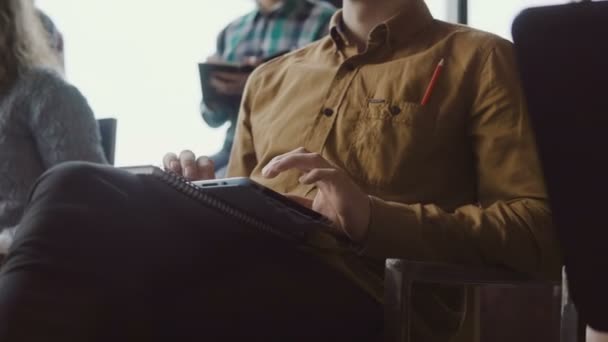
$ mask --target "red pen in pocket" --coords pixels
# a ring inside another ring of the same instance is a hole
[[[444,58],[442,58],[438,64],[434,72],[430,82],[426,90],[420,105],[426,105],[428,102],[431,96],[444,65]]]

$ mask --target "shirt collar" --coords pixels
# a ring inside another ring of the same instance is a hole
[[[340,9],[335,13],[330,20],[329,34],[337,48],[342,48],[346,46],[350,45],[348,38],[344,31],[343,27],[342,10]]]
[[[384,44],[388,45],[389,49],[394,49],[408,42],[413,36],[419,32],[432,22],[433,18],[424,0],[410,0],[399,13],[373,28],[368,37],[368,44]],[[349,45],[349,41],[344,33],[343,25],[342,10],[338,10],[333,16],[330,22],[330,35],[336,46],[339,49]]]

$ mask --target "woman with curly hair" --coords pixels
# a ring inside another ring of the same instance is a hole
[[[0,231],[0,255],[5,253],[11,240],[11,232],[20,220],[27,198],[29,189],[40,175],[49,168],[64,161],[77,160],[105,163],[99,132],[93,113],[86,100],[76,88],[68,84],[62,77],[62,64],[59,56],[53,49],[31,0],[1,0],[0,5]]]

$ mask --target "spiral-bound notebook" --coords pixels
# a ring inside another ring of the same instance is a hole
[[[198,182],[191,182],[172,172],[165,171],[155,166],[135,166],[122,168],[134,174],[153,177],[166,184],[175,190],[211,209],[235,218],[244,224],[267,233],[270,233],[287,240],[304,240],[309,233],[317,231],[323,231],[331,232],[331,222],[324,216],[301,205],[290,199],[247,178],[229,178]]]

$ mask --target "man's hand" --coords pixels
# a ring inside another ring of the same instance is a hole
[[[299,180],[303,184],[315,184],[319,190],[313,201],[301,198],[295,199],[300,203],[307,206],[329,218],[340,232],[356,242],[360,242],[364,240],[367,234],[370,217],[370,205],[369,198],[348,176],[345,172],[333,166],[317,153],[312,153],[301,147],[293,151],[276,157],[261,170],[264,177],[273,178],[285,171],[292,169],[297,169],[303,173]]]
[[[210,83],[212,87],[221,94],[228,95],[239,95],[243,93],[247,80],[250,74],[244,72],[240,73],[218,72],[220,71],[211,73]],[[254,57],[250,57],[244,60],[245,65],[257,66],[261,63],[260,59]],[[217,55],[212,55],[207,60],[208,63],[216,63],[220,64],[225,62]]]
[[[221,94],[228,95],[239,95],[243,93],[246,83],[250,73],[239,73],[221,72],[217,71],[212,73],[210,80],[210,84],[215,90]]]
[[[185,150],[180,153],[179,157],[174,153],[166,153],[163,159],[163,165],[166,170],[172,171],[192,181],[201,180],[214,179],[215,175],[214,164],[212,160],[205,156],[201,156],[196,158],[194,153],[189,150]]]

